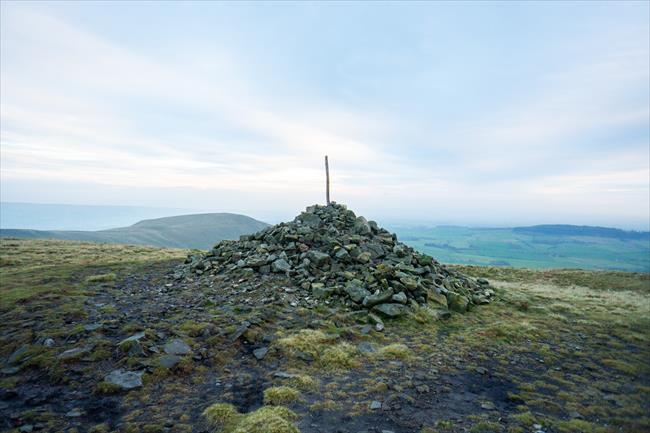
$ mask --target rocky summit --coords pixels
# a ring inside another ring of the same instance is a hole
[[[395,235],[349,210],[345,205],[333,203],[326,206],[316,205],[309,207],[292,221],[268,227],[255,234],[241,236],[239,241],[221,241],[205,254],[191,254],[176,274],[177,279],[221,274],[244,278],[258,275],[285,274],[299,288],[308,304],[325,303],[341,303],[355,310],[368,310],[369,319],[380,326],[382,318],[401,317],[410,311],[425,308],[428,313],[441,317],[449,316],[449,310],[463,312],[476,305],[489,303],[494,293],[485,279],[474,279],[446,267],[428,255],[420,253],[398,241]]]

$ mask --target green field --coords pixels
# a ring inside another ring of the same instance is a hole
[[[425,226],[391,226],[398,235],[399,239],[422,252],[431,255],[444,263],[521,267],[536,269],[559,268],[606,269],[640,272],[650,272],[650,242],[641,233],[636,236],[627,236],[630,232],[616,231],[608,228],[601,234],[592,232],[578,235],[560,232],[548,234],[522,231],[514,228],[476,228],[449,226],[426,227]]]

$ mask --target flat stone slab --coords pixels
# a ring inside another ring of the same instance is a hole
[[[172,355],[186,355],[191,353],[191,348],[188,344],[183,341],[179,339],[175,339],[165,344],[164,349],[165,353]]]
[[[88,347],[83,347],[70,349],[65,351],[58,355],[58,359],[65,360],[75,359],[80,357],[88,353],[92,350],[92,347],[86,346]]]
[[[181,357],[174,355],[162,355],[159,361],[160,366],[161,366],[167,369],[171,369],[175,367],[181,360]]]
[[[265,357],[268,352],[268,348],[267,347],[263,347],[254,350],[253,353],[256,359],[261,360]]]
[[[113,371],[106,376],[104,380],[108,383],[118,386],[124,390],[128,390],[138,388],[142,386],[142,378],[143,372],[136,372],[126,371],[122,369],[118,369]]]
[[[377,305],[373,307],[373,311],[379,313],[385,317],[391,318],[395,318],[406,314],[408,310],[407,307],[401,304],[393,303],[383,304]]]
[[[120,346],[125,343],[133,341],[138,341],[144,337],[145,336],[145,332],[143,331],[141,332],[139,332],[127,338],[126,338],[118,343]]]

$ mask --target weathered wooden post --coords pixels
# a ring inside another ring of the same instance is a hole
[[[329,172],[328,157],[326,154],[325,159],[326,180],[326,202],[328,206],[330,203],[330,187]]]

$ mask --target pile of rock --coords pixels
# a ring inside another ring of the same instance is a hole
[[[420,253],[398,241],[395,235],[349,210],[343,205],[333,203],[326,206],[310,206],[291,222],[271,226],[255,234],[242,236],[239,241],[222,241],[206,254],[189,256],[183,268],[183,275],[230,273],[239,275],[272,274],[287,274],[302,290],[310,291],[313,298],[338,300],[356,309],[366,309],[385,317],[396,317],[404,314],[412,307],[427,305],[442,310],[465,311],[472,305],[489,303],[493,293],[486,280],[475,280],[442,265],[430,256]]]

